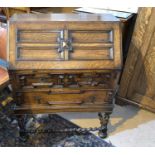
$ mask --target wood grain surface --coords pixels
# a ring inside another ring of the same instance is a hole
[[[8,56],[10,64],[9,71],[10,79],[13,89],[13,96],[16,103],[15,111],[19,114],[28,113],[41,113],[64,112],[75,112],[79,111],[84,112],[97,112],[102,111],[111,113],[114,105],[112,104],[122,63],[121,50],[121,34],[119,21],[115,18],[108,15],[76,15],[70,14],[34,15],[28,14],[30,15],[17,15],[11,18],[9,24],[9,47]]]
[[[155,8],[140,8],[133,35],[130,47],[128,56],[123,73],[121,80],[120,88],[118,94],[120,98],[125,98],[129,100],[131,100],[132,103],[135,102],[135,104],[152,111],[155,112],[155,97],[154,99],[155,93],[155,70],[154,66],[155,58],[155,20],[154,22],[155,14]]]

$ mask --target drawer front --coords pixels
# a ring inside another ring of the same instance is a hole
[[[35,88],[96,88],[109,89],[113,89],[114,85],[114,83],[117,79],[117,74],[119,73],[113,72],[83,72],[85,73],[68,72],[58,71],[60,72],[48,71],[44,72],[42,71],[34,72],[32,71],[31,73],[22,71],[24,72],[14,72],[10,73],[11,81],[11,82],[14,86],[15,83],[17,88],[18,85],[18,89]]]
[[[91,106],[103,106],[104,104],[108,104],[112,101],[112,97],[113,93],[111,90],[107,91],[103,90],[88,90],[70,89],[34,89],[36,90],[18,92],[17,94],[17,98],[18,104],[16,105],[23,106],[29,106],[27,105],[36,106],[77,106],[81,106],[81,107],[90,105]]]

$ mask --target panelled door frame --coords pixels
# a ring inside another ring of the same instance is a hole
[[[22,22],[12,22],[8,24],[10,28],[9,31],[9,43],[8,53],[9,55],[8,59],[10,63],[10,69],[14,70],[15,69],[98,69],[120,69],[122,64],[121,59],[121,46],[120,42],[121,39],[120,26],[118,22],[111,23],[93,22],[86,22],[80,23],[82,22],[76,22],[76,24],[67,22],[68,23],[62,22],[53,22],[41,23],[39,22],[35,23],[31,22],[26,23]],[[50,60],[39,62],[41,61],[32,60],[28,62],[29,61],[22,61],[18,59],[18,55],[15,54],[15,50],[16,52],[21,47],[16,45],[18,45],[18,38],[15,36],[18,36],[18,32],[16,32],[20,30],[27,31],[35,30],[34,31],[42,30],[41,31],[45,32],[47,31],[60,32],[60,38],[57,38],[58,46],[57,50],[60,55],[59,63],[58,64],[56,59],[56,61],[48,61]],[[84,31],[107,31],[111,30],[113,33],[113,43],[111,43],[111,47],[112,45],[114,50],[113,52],[115,53],[111,56],[111,60],[105,60],[101,61],[95,60],[83,60],[82,64],[79,60],[72,60],[71,61],[69,52],[74,52],[72,45],[74,41],[69,38],[69,33],[75,30],[78,31],[86,30]],[[12,40],[11,38],[16,38],[16,40]]]

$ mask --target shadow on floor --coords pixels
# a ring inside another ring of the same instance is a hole
[[[127,121],[130,119],[133,119],[138,113],[140,109],[137,107],[131,105],[121,106],[115,105],[113,112],[111,116],[111,120],[115,118],[119,118],[119,121],[117,123],[113,124],[111,124],[111,121],[109,122],[108,127],[108,133],[113,133],[117,128],[121,126]]]
[[[140,125],[155,119],[155,114],[152,113],[145,110],[143,110],[135,106],[131,105],[127,105],[123,106],[115,105],[113,112],[110,118],[110,121],[108,125],[108,133],[111,135],[121,132],[128,129],[132,129],[135,128]],[[58,114],[65,118],[72,121],[78,125],[87,127],[99,125],[99,122],[97,113],[81,113],[77,112],[79,113],[60,113]],[[94,125],[94,122],[96,122],[96,125]]]

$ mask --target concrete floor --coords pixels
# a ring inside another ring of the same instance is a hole
[[[108,125],[108,129],[109,135],[105,140],[112,143],[114,146],[127,147],[145,147],[150,146],[154,147],[155,145],[155,114],[152,113],[138,108],[138,107],[133,106],[129,105],[125,106],[121,106],[115,105],[115,107],[110,119],[110,121]],[[97,115],[97,113],[60,113],[60,115],[69,120],[82,127],[95,127],[100,125]],[[97,134],[97,132],[93,134]]]

